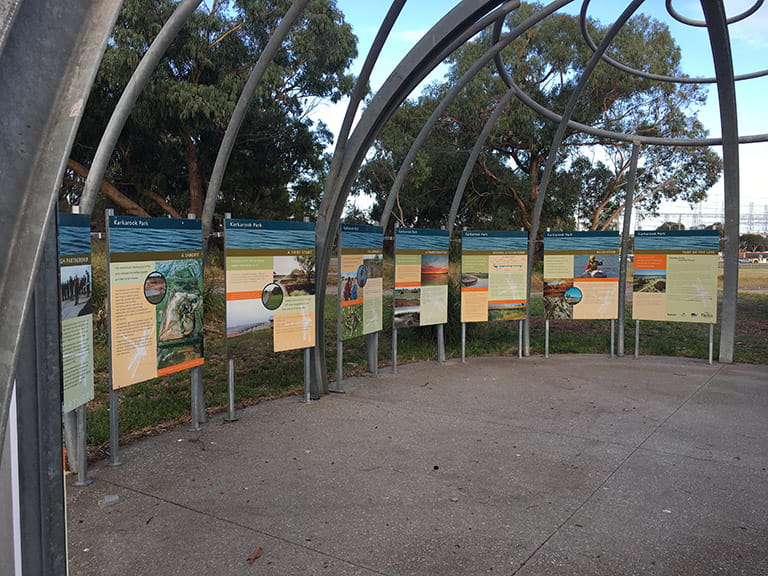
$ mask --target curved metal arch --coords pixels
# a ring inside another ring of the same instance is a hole
[[[625,65],[604,54],[603,61],[617,69],[636,76],[661,82],[699,84],[716,83],[718,78],[703,78],[677,77],[647,73]],[[584,17],[580,18],[580,26],[583,38],[593,51],[596,49],[596,45],[588,31],[586,25],[586,13]],[[737,81],[762,77],[768,75],[768,69],[751,73],[739,75],[733,78]],[[737,19],[733,20],[733,23],[747,17],[756,11],[762,4],[764,0],[759,0],[751,10],[744,13]],[[705,23],[696,23],[696,21],[685,22],[682,20],[679,21],[695,26],[705,26]],[[671,6],[670,0],[667,0],[668,10]],[[589,0],[585,0],[585,3],[589,4]]]
[[[0,109],[14,111],[0,119],[0,155],[4,160],[0,168],[0,189],[7,191],[0,195],[0,229],[4,230],[7,249],[0,252],[0,324],[3,328],[0,332],[0,453],[4,444],[10,397],[20,346],[22,326],[26,318],[44,240],[44,232],[50,222],[65,164],[84,110],[84,105],[121,5],[119,0],[100,0],[82,1],[69,5],[56,0],[26,0],[19,4],[10,29],[3,32],[0,56],[0,77],[14,79],[0,84]],[[34,51],[29,48],[30,38],[36,39]]]
[[[675,10],[672,4],[672,0],[666,0],[665,3],[666,8],[669,14],[678,21],[687,25],[699,27],[707,27],[707,22],[705,21],[694,20],[683,16]],[[738,22],[745,19],[753,14],[761,7],[765,0],[757,0],[753,6],[739,14],[726,20],[726,24],[730,24]]]
[[[724,230],[725,234],[723,295],[722,302],[719,362],[733,363],[738,283],[739,205],[739,159],[737,106],[731,49],[725,10],[722,2],[715,0],[701,0],[707,25],[716,73],[719,99],[723,148],[725,216]]]
[[[364,97],[370,77],[375,64],[396,20],[407,0],[394,0],[373,42],[365,61],[346,110],[341,129],[338,135],[331,166],[325,188],[331,189],[335,187],[340,170],[344,152],[354,119],[360,103]]]
[[[272,34],[252,71],[243,89],[233,112],[221,143],[210,179],[203,206],[202,223],[202,238],[207,241],[211,231],[216,202],[218,198],[222,181],[237,137],[241,127],[257,89],[265,73],[294,24],[305,8],[309,0],[294,0],[278,26]],[[207,249],[207,242],[204,242],[204,249]]]
[[[645,0],[633,0],[610,28],[598,47],[588,62],[567,104],[561,121],[554,136],[540,184],[534,207],[529,237],[528,258],[527,262],[528,270],[532,270],[534,261],[535,245],[544,201],[553,170],[557,154],[564,138],[568,123],[575,109],[579,96],[587,84],[593,71],[615,36],[644,1]],[[530,352],[530,322],[525,322],[524,347],[526,355]],[[526,299],[530,300],[532,277],[529,273],[526,284]],[[587,1],[582,6],[582,12],[586,10]]]
[[[569,128],[601,138],[614,140],[630,144],[635,143],[647,145],[686,146],[694,147],[705,146],[717,146],[722,145],[722,138],[687,139],[654,137],[635,135],[601,129],[569,119],[568,124]],[[555,112],[541,105],[532,98],[515,83],[505,66],[502,55],[498,53],[495,57],[496,67],[502,79],[509,88],[516,90],[516,95],[521,102],[539,114],[557,123],[561,122],[563,117]],[[738,137],[740,143],[755,143],[768,141],[768,133]],[[497,41],[500,36],[501,26],[495,26],[493,32],[493,42]]]
[[[447,228],[450,237],[453,230],[459,207],[464,194],[465,189],[478,158],[485,144],[493,129],[501,118],[509,103],[515,94],[515,90],[509,89],[498,103],[483,128],[468,158],[454,194],[447,221]]]
[[[339,222],[349,190],[360,166],[377,133],[396,108],[427,75],[455,49],[498,18],[518,5],[520,0],[505,2],[501,0],[463,0],[431,28],[398,65],[372,100],[360,119],[344,150],[339,175],[332,188],[326,187],[319,211],[316,232],[317,241],[316,276],[322,278],[327,276],[332,247],[333,231]],[[314,371],[319,391],[327,392],[327,372],[325,364],[324,315],[326,286],[322,283],[317,286],[316,305],[316,326],[317,332]],[[500,7],[489,14],[496,6]]]
[[[371,74],[386,41],[404,5],[406,0],[393,0],[372,44],[351,95],[337,140],[326,184],[326,189],[332,189],[336,186],[341,168],[341,163],[355,116],[361,102],[365,95]],[[324,328],[318,331],[318,336],[322,335],[321,339],[316,341],[322,343],[310,351],[311,364],[309,368],[311,376],[310,387],[310,394],[315,397],[328,392],[328,385],[325,371],[321,377],[319,365],[324,370],[325,359],[319,360],[318,348],[324,351]],[[325,238],[321,236],[317,227],[315,240],[316,246],[325,244]],[[316,314],[319,324],[324,324],[324,313]],[[332,246],[333,240],[329,238],[328,246]],[[330,234],[332,230],[328,229],[324,234]],[[323,282],[321,290],[326,290]]]
[[[386,229],[399,192],[403,185],[413,162],[429,135],[434,125],[438,121],[442,114],[464,88],[490,60],[499,54],[501,50],[507,46],[529,28],[564,6],[575,0],[556,0],[527,19],[501,40],[496,34],[492,38],[493,45],[471,66],[445,95],[423,126],[408,152],[401,165],[388,195],[381,217],[381,225]],[[504,19],[498,19],[493,29],[501,29],[500,23]]]
[[[175,10],[166,22],[134,71],[115,108],[105,129],[90,167],[79,205],[81,213],[91,214],[106,170],[118,139],[138,99],[168,48],[191,16],[202,0],[184,0]]]

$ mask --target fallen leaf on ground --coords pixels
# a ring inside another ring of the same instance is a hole
[[[259,546],[247,560],[251,565],[259,558],[263,555],[263,548],[260,547]]]

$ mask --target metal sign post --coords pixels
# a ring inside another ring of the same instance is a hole
[[[226,310],[225,313],[225,332],[224,336],[225,344],[225,354],[228,360],[227,382],[228,404],[228,410],[225,420],[229,422],[233,422],[237,420],[235,404],[235,373],[234,360],[231,356],[229,345],[229,338],[226,332]],[[225,271],[226,269],[226,221],[232,218],[232,213],[225,213],[225,222],[223,227],[224,241],[224,253]],[[227,276],[225,272],[224,283],[224,293],[226,299],[227,289]]]
[[[445,348],[444,329],[444,324],[440,324],[436,326],[437,330],[438,363],[444,363],[446,360]]]
[[[124,462],[120,459],[119,444],[119,400],[118,391],[114,386],[114,382],[112,364],[112,345],[113,347],[110,313],[107,313],[106,318],[107,328],[108,360],[110,389],[109,394],[109,418],[110,440],[110,455],[109,466],[121,466]],[[105,216],[106,224],[105,228],[106,232],[105,236],[106,240],[106,265],[107,275],[106,288],[108,308],[114,304],[109,299],[111,286],[110,269],[110,234],[109,217],[114,215],[114,209],[105,209]]]
[[[311,352],[311,348],[304,348],[304,400],[306,404],[311,403],[311,366],[312,360],[310,350]]]
[[[365,335],[368,358],[369,370],[374,377],[378,377],[378,332],[373,332]]]
[[[343,290],[342,267],[342,226],[339,224],[337,234],[337,332],[336,336],[337,344],[337,378],[335,383],[329,383],[329,390],[333,392],[344,393],[343,378],[343,339],[342,335],[343,327],[343,317],[342,306]]]
[[[393,232],[393,246],[394,268],[393,290],[392,307],[392,372],[397,374],[398,370],[397,364],[398,360],[397,341],[397,332],[395,312],[396,304],[396,291],[394,288],[397,282],[397,233],[398,223],[395,221]]]

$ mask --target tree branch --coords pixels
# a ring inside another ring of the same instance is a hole
[[[128,215],[148,217],[149,215],[143,208],[123,194],[114,186],[105,180],[102,180],[100,184],[100,191],[118,205],[125,210]],[[67,168],[73,171],[83,178],[87,178],[89,171],[85,166],[70,158],[67,162]]]

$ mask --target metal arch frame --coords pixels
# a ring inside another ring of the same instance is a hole
[[[387,39],[401,11],[405,4],[406,0],[393,0],[369,50],[359,76],[354,86],[336,142],[334,153],[326,182],[326,189],[333,189],[337,184],[345,149],[358,108],[368,90],[368,84],[370,76]],[[316,346],[309,351],[309,366],[305,366],[305,370],[309,371],[310,396],[318,397],[321,392],[328,392],[327,373],[324,367],[325,359],[319,360]],[[377,334],[369,334],[365,336],[368,349],[369,365],[374,366],[373,370],[376,374],[377,368]],[[336,391],[341,391],[340,384],[343,371],[341,363],[343,352],[340,340],[338,344],[339,361],[339,373]],[[323,377],[316,377],[320,372],[317,366],[323,366]],[[316,228],[316,246],[321,242]],[[324,322],[324,315],[320,315],[321,321]],[[331,233],[330,227],[325,233]],[[329,242],[329,251],[333,244]],[[324,348],[324,339],[320,348]],[[326,283],[322,283],[324,291]]]
[[[467,183],[483,148],[493,129],[501,118],[503,113],[516,93],[513,89],[509,89],[498,103],[485,124],[467,160],[454,194],[447,221],[447,229],[450,237],[454,227],[460,204],[464,194]]]
[[[719,362],[732,363],[734,353],[738,276],[739,212],[739,147],[737,105],[731,48],[725,11],[722,1],[716,0],[702,0],[702,6],[707,24],[717,80],[723,143],[725,217],[724,229],[725,235],[723,294],[721,320]]]
[[[220,192],[220,188],[236,139],[257,89],[266,71],[282,45],[283,41],[310,0],[294,0],[294,1],[273,33],[253,69],[239,98],[228,125],[217,156],[204,201],[202,219],[202,233],[203,239],[207,239],[211,231],[216,202]]]
[[[658,81],[663,82],[698,84],[717,83],[717,78],[708,78],[674,77],[670,76],[653,74],[641,71],[623,64],[608,56],[603,55],[602,60],[617,69],[635,76]],[[580,26],[583,38],[590,48],[594,51],[596,46],[587,29],[586,24],[586,13],[580,20]],[[752,79],[762,77],[768,75],[768,69],[755,72],[734,76],[734,80],[738,81],[748,79]],[[764,0],[758,0],[754,6],[749,10],[736,17],[729,20],[728,23],[735,23],[747,17],[756,11],[763,4]],[[693,26],[706,26],[706,23],[690,20],[681,20],[675,16],[676,13],[671,5],[671,0],[667,0],[667,9],[670,14],[681,22]],[[590,0],[584,0],[588,4]]]
[[[326,189],[332,189],[336,184],[341,167],[344,152],[355,115],[366,92],[368,83],[375,64],[396,20],[407,0],[394,0],[378,32],[370,49],[353,90],[338,136],[326,185]]]
[[[0,85],[0,108],[14,112],[0,118],[0,191],[0,227],[6,231],[7,249],[0,253],[0,391],[0,460],[9,456],[3,453],[10,406],[10,394],[16,382],[33,396],[31,405],[17,407],[26,416],[18,424],[27,442],[37,443],[20,463],[26,479],[33,479],[21,494],[21,515],[27,524],[17,536],[23,543],[23,555],[11,562],[25,572],[58,574],[66,572],[66,543],[60,443],[60,391],[51,383],[56,381],[59,367],[49,370],[50,363],[57,363],[59,354],[56,310],[56,290],[50,291],[50,275],[56,269],[40,263],[43,257],[56,259],[54,214],[61,177],[99,64],[122,3],[122,0],[82,0],[65,4],[56,0],[23,0],[2,27],[0,41],[0,75],[8,80]],[[40,418],[27,418],[30,406]],[[31,41],[35,42],[34,51],[28,47]]]
[[[717,146],[722,145],[722,138],[713,138],[691,139],[655,137],[644,136],[637,134],[627,134],[598,128],[569,119],[568,127],[590,135],[614,140],[631,144],[636,143],[648,145],[687,146],[693,147],[704,146]],[[543,106],[534,100],[517,85],[508,73],[500,52],[495,57],[496,66],[502,79],[508,87],[515,89],[518,99],[530,108],[542,116],[558,123],[562,122],[563,116]],[[738,137],[740,143],[755,143],[768,141],[768,133]],[[497,41],[500,36],[501,26],[494,26],[493,41]]]
[[[203,0],[183,0],[166,22],[134,71],[121,96],[111,116],[100,141],[89,170],[79,204],[81,213],[91,214],[106,170],[118,139],[138,99],[168,48],[199,5]]]
[[[500,0],[463,0],[434,25],[397,66],[371,101],[347,143],[340,161],[339,177],[325,189],[318,216],[316,235],[317,240],[316,275],[321,278],[327,276],[332,246],[333,231],[339,222],[349,190],[366,153],[379,130],[393,112],[426,75],[459,46],[518,4],[518,0],[507,2]],[[325,361],[324,316],[326,286],[322,283],[317,287],[316,302],[316,342],[313,367],[315,391],[324,394],[328,391]],[[499,7],[493,12],[488,14],[494,7]]]
[[[0,325],[4,326],[0,334],[0,447],[4,442],[11,389],[18,357],[22,352],[19,346],[22,324],[27,315],[33,283],[41,253],[45,230],[56,202],[58,187],[92,83],[122,1],[85,0],[65,5],[57,0],[25,0],[19,4],[11,27],[4,38],[0,62],[0,76],[15,79],[0,86],[0,108],[15,112],[2,118],[0,129],[0,156],[7,160],[0,165],[0,189],[17,193],[0,194],[0,226],[9,236],[8,249],[0,254]],[[34,50],[29,50],[28,41],[33,38],[38,40]]]
[[[556,0],[527,19],[501,40],[498,35],[494,35],[492,40],[493,46],[475,62],[446,94],[425,123],[403,161],[388,195],[381,217],[381,225],[386,229],[398,194],[410,170],[412,164],[435,124],[445,110],[460,92],[491,59],[497,57],[501,50],[507,46],[529,28],[562,7],[575,0]],[[493,30],[501,29],[498,19]]]
[[[666,0],[665,5],[669,14],[678,21],[687,25],[699,27],[707,27],[708,23],[705,21],[700,21],[687,18],[678,13],[674,8],[672,4],[672,0]],[[752,7],[733,17],[726,19],[726,24],[736,23],[750,16],[758,10],[763,5],[763,0],[757,0]]]
[[[604,53],[616,35],[644,0],[633,0],[624,10],[611,27],[588,62],[567,104],[561,121],[554,136],[540,184],[534,207],[529,238],[527,269],[532,270],[535,251],[535,247],[543,205],[553,170],[557,154],[564,138],[568,123],[575,109],[579,97]],[[526,321],[524,331],[524,351],[527,356],[530,350],[530,323]],[[530,300],[532,281],[532,277],[529,273],[526,283],[526,299]],[[587,2],[582,5],[582,14],[584,14]]]

